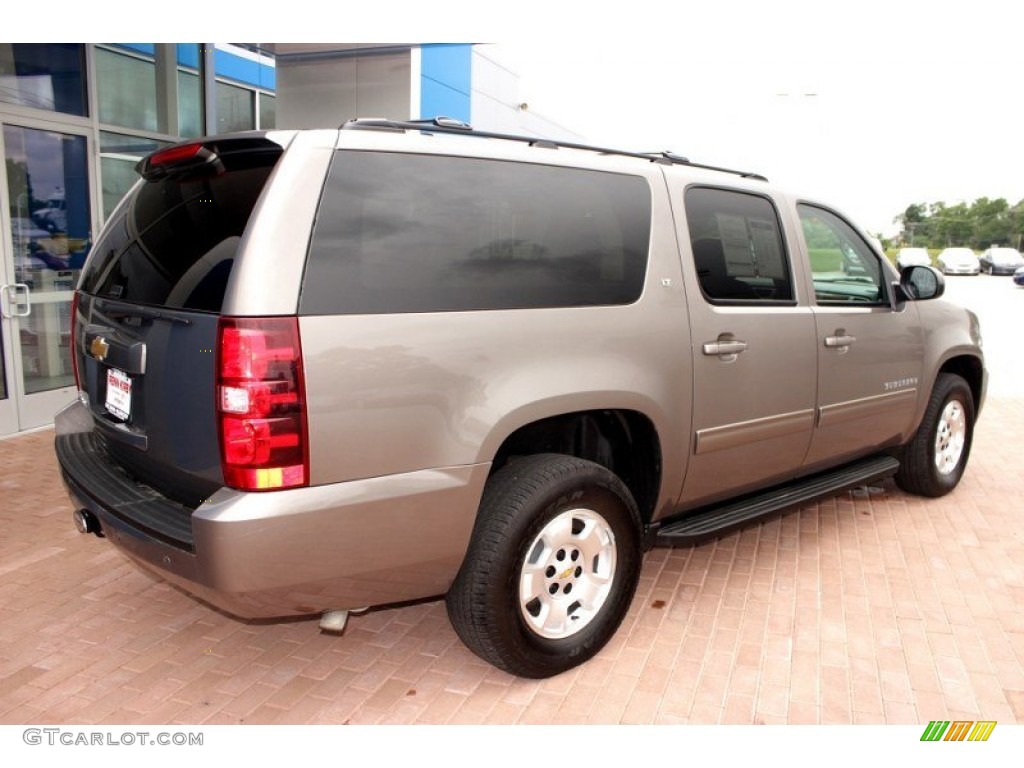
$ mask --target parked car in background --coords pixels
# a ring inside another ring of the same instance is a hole
[[[1015,271],[1013,275],[1013,279],[1014,283],[1020,286],[1024,286],[1024,265]]]
[[[940,271],[946,275],[956,275],[960,274],[977,275],[980,271],[980,265],[979,260],[972,249],[964,247],[945,248],[938,256],[936,263]]]
[[[991,275],[1012,275],[1018,267],[1024,266],[1024,258],[1017,249],[1008,247],[993,247],[986,249],[979,258],[981,269]]]
[[[49,233],[59,233],[67,231],[67,210],[63,191],[59,190],[46,201],[45,205],[34,212],[31,217],[40,227]]]
[[[931,258],[926,248],[910,247],[905,247],[898,250],[896,261],[897,267],[901,270],[910,266],[931,266],[932,263]]]

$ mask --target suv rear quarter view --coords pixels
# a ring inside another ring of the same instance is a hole
[[[483,133],[442,120],[425,123],[355,120],[339,130],[265,132],[212,137],[162,150],[140,163],[141,180],[110,217],[83,270],[71,321],[79,399],[57,416],[56,450],[80,530],[104,535],[137,562],[243,619],[320,614],[325,629],[341,629],[350,610],[446,594],[452,625],[472,651],[504,670],[530,677],[549,677],[587,660],[612,637],[629,607],[648,545],[688,546],[807,499],[894,474],[902,488],[933,497],[953,490],[965,468],[986,384],[976,317],[941,301],[942,277],[928,266],[896,272],[839,213],[775,190],[755,174],[702,166],[670,154],[648,155]]]

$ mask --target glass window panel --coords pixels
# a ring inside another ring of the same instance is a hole
[[[110,215],[118,203],[140,177],[134,170],[137,162],[152,151],[168,145],[168,143],[155,140],[123,135],[110,132],[100,132],[100,155],[103,193],[103,215],[105,220]]]
[[[720,189],[693,187],[686,192],[685,201],[693,255],[701,290],[710,302],[731,301],[791,301],[793,296],[788,257],[774,206],[768,199],[755,195]]]
[[[197,74],[179,69],[178,74],[178,110],[179,134],[184,137],[196,137],[203,134],[202,91],[201,79]]]
[[[130,202],[116,212],[97,243],[97,256],[89,265],[81,287],[84,292],[133,302],[206,311],[219,311],[236,251],[255,204],[282,148],[267,140],[251,151],[232,149],[229,142],[221,142],[223,171],[214,175],[202,172],[149,181],[132,188]]]
[[[85,90],[84,65],[84,47],[80,44],[22,44],[0,43],[0,101],[24,106],[82,116],[87,115]]]
[[[887,299],[884,276],[879,259],[871,247],[851,226],[830,211],[804,204],[797,206],[811,264],[816,299],[820,304],[843,303],[885,303]]]
[[[97,47],[95,53],[95,61],[97,81],[97,97],[100,122],[139,130],[158,131],[158,118],[155,61],[138,58]]]
[[[641,177],[588,170],[477,159],[353,151],[337,153],[331,168],[316,221],[300,302],[303,314],[362,314],[480,310],[629,304],[639,299],[645,279],[651,224],[651,194],[648,182]]]
[[[254,114],[254,91],[219,82],[216,84],[217,106],[217,133],[224,133],[255,129]]]
[[[259,127],[264,130],[276,128],[276,97],[261,93],[259,96],[259,112],[260,122]]]

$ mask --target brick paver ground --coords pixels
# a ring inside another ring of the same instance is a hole
[[[544,682],[515,679],[479,661],[455,638],[440,600],[353,616],[343,637],[322,635],[315,620],[249,624],[228,617],[132,566],[106,542],[74,531],[47,431],[0,441],[0,723],[121,724],[281,723],[923,723],[937,718],[1024,723],[1024,518],[1020,493],[1024,452],[1024,399],[990,399],[979,425],[971,465],[957,492],[936,501],[908,496],[889,483],[801,507],[785,516],[693,549],[653,550],[646,559],[636,599],[623,626],[608,647],[583,667]]]

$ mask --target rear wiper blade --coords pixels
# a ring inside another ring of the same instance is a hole
[[[112,317],[137,317],[146,319],[161,320],[186,325],[191,325],[193,320],[163,312],[158,310],[141,307],[126,308],[108,309],[102,311],[103,314]]]

